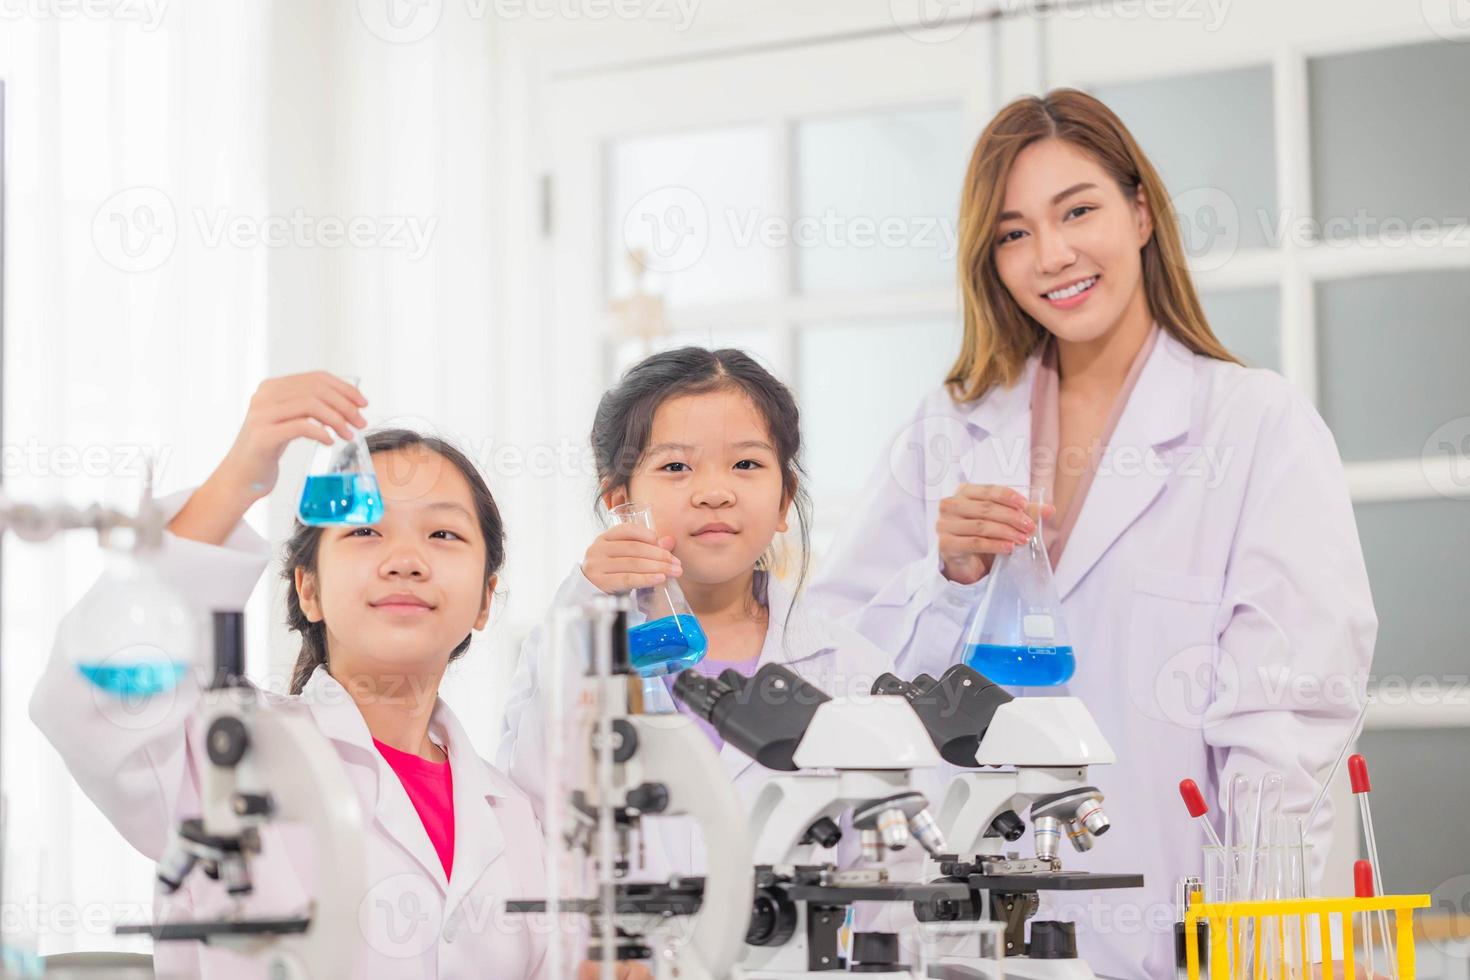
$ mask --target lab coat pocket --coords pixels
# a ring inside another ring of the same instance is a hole
[[[1223,676],[1218,654],[1217,615],[1223,595],[1223,577],[1182,574],[1160,569],[1138,567],[1134,570],[1129,612],[1128,674],[1130,694],[1134,703],[1146,716],[1179,729],[1198,731],[1205,725],[1206,711],[1223,686],[1234,682]]]

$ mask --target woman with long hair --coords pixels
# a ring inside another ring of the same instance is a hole
[[[963,338],[956,364],[900,432],[826,561],[816,596],[897,657],[904,675],[937,674],[962,657],[966,625],[990,583],[993,561],[1025,543],[1039,522],[1075,655],[1075,672],[1060,686],[1021,688],[1021,694],[1069,694],[1083,699],[1117,754],[1117,763],[1088,772],[1105,796],[1114,829],[1093,851],[1063,856],[1070,868],[1144,872],[1144,890],[1082,893],[1062,904],[1059,917],[1077,920],[1080,952],[1102,976],[1174,977],[1172,934],[1175,881],[1201,871],[1204,830],[1184,812],[1175,787],[1188,776],[1219,800],[1237,774],[1255,787],[1269,771],[1282,775],[1285,810],[1304,814],[1361,705],[1377,624],[1343,469],[1332,435],[1310,403],[1276,373],[1243,367],[1214,337],[1191,281],[1168,194],[1154,168],[1116,114],[1087,93],[1064,89],[1009,103],[979,136],[965,177],[959,227]],[[1325,805],[1308,831],[1314,875],[1321,874],[1332,817]]]

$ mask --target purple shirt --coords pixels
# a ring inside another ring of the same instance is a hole
[[[730,668],[747,677],[752,676],[758,667],[760,657],[758,655],[739,661],[731,661],[717,660],[707,656],[694,665],[690,669],[705,677],[716,677]],[[678,711],[692,718],[711,740],[718,752],[723,748],[723,740],[710,723],[695,715],[689,707],[677,699],[673,699]],[[666,675],[662,679],[672,698],[672,685],[677,675]]]

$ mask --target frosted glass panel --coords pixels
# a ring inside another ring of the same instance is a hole
[[[802,327],[799,336],[798,393],[802,409],[806,462],[819,515],[823,499],[857,493],[862,488],[880,454],[886,453],[889,438],[912,413],[923,395],[939,386],[958,352],[960,331],[954,320],[937,318],[908,322],[819,323]]]
[[[1279,291],[1274,288],[1260,288],[1202,293],[1201,300],[1211,327],[1225,347],[1250,366],[1280,370]]]
[[[1466,602],[1470,571],[1470,500],[1439,498],[1409,501],[1359,503],[1355,509],[1375,605],[1380,623],[1374,663],[1374,674],[1393,673],[1410,679],[1424,675],[1446,676],[1470,674],[1470,658],[1466,658],[1464,638],[1470,634],[1470,602]]]
[[[750,126],[616,140],[607,147],[607,200],[605,273],[610,297],[627,296],[634,284],[629,251],[642,251],[642,266],[648,269],[645,285],[650,292],[662,293],[671,307],[773,295],[779,288],[783,260],[781,251],[742,234],[749,225],[779,218],[775,135],[770,128]]]
[[[1347,53],[1309,61],[1314,205],[1326,238],[1367,236],[1376,239],[1382,230],[1391,236],[1396,229],[1382,226],[1390,219],[1412,228],[1413,223],[1465,222],[1470,213],[1470,129],[1466,126],[1464,93],[1470,92],[1470,45],[1442,42]]]
[[[799,289],[806,292],[903,287],[947,287],[955,281],[955,232],[959,194],[968,151],[961,113],[956,105],[848,115],[802,121],[795,131],[796,222],[791,226]]]
[[[1470,277],[1462,271],[1441,271],[1385,276],[1373,276],[1323,283],[1317,286],[1319,383],[1322,413],[1335,434],[1345,461],[1420,457],[1435,430],[1454,419],[1470,416],[1470,387],[1465,370],[1470,363]]]
[[[1415,917],[1454,912],[1464,917],[1470,908],[1470,822],[1446,816],[1461,813],[1470,794],[1470,766],[1465,765],[1470,732],[1461,728],[1444,730],[1368,731],[1359,739],[1358,748],[1368,762],[1372,786],[1371,805],[1385,890],[1393,894],[1431,894],[1433,906]],[[1461,952],[1458,969],[1465,968]]]
[[[1274,246],[1277,204],[1271,69],[1261,67],[1172,77],[1093,89],[1095,94],[1120,116],[1160,173],[1178,209],[1185,243],[1193,257],[1202,254],[1223,235],[1234,235],[1238,247]]]

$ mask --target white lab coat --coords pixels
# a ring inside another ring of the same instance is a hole
[[[1074,679],[1060,689],[1023,689],[1017,693],[1073,695],[1083,699],[1118,755],[1118,762],[1089,772],[1104,794],[1114,828],[1086,855],[1063,848],[1064,866],[1082,870],[1143,872],[1145,890],[1066,894],[1062,917],[1077,920],[1081,953],[1101,976],[1173,978],[1171,927],[1177,878],[1202,871],[1203,830],[1188,818],[1176,789],[1181,778],[1193,777],[1213,802],[1232,774],[1283,773],[1288,810],[1303,814],[1357,714],[1378,628],[1347,487],[1334,439],[1313,407],[1278,375],[1195,355],[1165,331],[1145,364],[1054,574],[1077,659]],[[899,658],[901,676],[940,672],[953,662],[966,620],[987,582],[961,586],[941,576],[935,528],[939,503],[962,483],[1025,485],[1029,479],[1030,401],[1037,360],[1034,356],[1018,384],[958,406],[942,388],[924,399],[877,468],[852,519],[826,559],[811,597]],[[1318,876],[1328,847],[1332,808],[1325,804],[1309,834]],[[1222,800],[1211,813],[1221,828]]]
[[[544,895],[543,838],[527,800],[508,780],[480,757],[449,707],[439,699],[430,721],[430,737],[448,751],[453,776],[455,851],[450,881],[400,780],[375,748],[360,711],[342,686],[319,666],[299,697],[256,691],[257,698],[274,709],[305,712],[331,742],[357,792],[366,824],[367,894],[352,898],[361,932],[343,942],[341,977],[386,978],[543,977],[547,936],[504,912],[505,899]],[[59,752],[80,786],[134,848],[157,861],[182,817],[199,815],[201,733],[191,714],[201,693],[192,677],[173,692],[124,714],[93,690],[59,651],[54,653],[30,701],[30,716]],[[167,535],[161,560],[162,573],[199,609],[242,608],[270,555],[266,543],[241,523],[221,548]],[[299,913],[312,896],[316,870],[305,827],[268,828],[261,853],[252,863],[255,891],[244,908],[251,915]],[[157,943],[154,952],[158,977],[265,977],[264,967],[231,952],[192,943]],[[228,895],[196,870],[185,887],[172,896],[155,894],[154,920],[212,917],[229,909]],[[171,515],[187,497],[185,493],[162,503]]]
[[[792,592],[778,579],[758,570],[757,588],[765,588],[769,622],[756,669],[770,663],[783,664],[830,696],[866,697],[878,675],[894,670],[893,659],[848,628],[811,613],[806,602],[793,602]],[[545,797],[547,701],[543,678],[550,652],[544,625],[534,629],[524,642],[505,716],[497,765],[530,796],[539,815]],[[645,880],[663,880],[672,874],[702,874],[706,867],[703,835],[690,817],[645,818],[645,866],[630,877]],[[719,751],[720,761],[746,807],[775,772],[758,764],[728,742]],[[581,605],[603,594],[576,566],[562,584],[553,602],[554,607]],[[846,833],[838,848],[814,859],[849,863],[857,850],[852,834]]]

